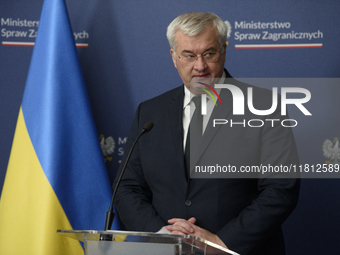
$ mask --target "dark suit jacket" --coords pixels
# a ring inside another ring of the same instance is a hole
[[[299,189],[299,181],[294,178],[241,178],[193,179],[187,180],[183,154],[183,128],[182,124],[184,87],[181,86],[140,104],[131,128],[125,150],[125,157],[135,139],[141,131],[144,124],[149,121],[155,122],[153,129],[141,137],[135,148],[117,193],[115,204],[121,219],[128,230],[157,232],[162,226],[168,225],[167,220],[174,217],[187,219],[195,216],[197,225],[218,235],[229,248],[241,254],[285,254],[281,225],[296,206]],[[209,124],[202,139],[200,157],[197,164],[202,160],[214,161],[222,157],[224,162],[237,167],[244,165],[282,165],[298,164],[298,158],[294,139],[291,129],[277,125],[273,128],[269,124],[258,128],[221,126],[215,129]],[[216,107],[211,118],[224,116],[240,122],[244,119],[282,119],[279,108],[270,116],[254,116],[247,109],[244,116],[233,116],[231,95],[227,89],[222,89],[220,96],[223,102],[223,107]],[[257,109],[269,109],[271,104],[271,91],[254,87],[254,97],[261,95],[261,99],[253,103]],[[234,81],[246,96],[249,85]],[[221,148],[225,148],[217,151],[209,148]]]

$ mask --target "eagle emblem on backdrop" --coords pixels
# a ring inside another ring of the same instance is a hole
[[[115,142],[112,136],[110,136],[106,138],[105,137],[102,133],[100,136],[99,135],[101,149],[105,159],[105,163],[107,161],[112,161],[112,156],[109,156],[114,153],[115,146]]]
[[[226,24],[227,28],[227,38],[229,39],[231,35],[232,29],[231,23],[227,20],[225,20],[224,23]]]
[[[328,160],[325,161],[325,163],[330,164],[339,164],[340,162],[340,155],[339,138],[337,137],[336,136],[333,140],[333,142],[328,139],[325,140],[322,147],[323,153],[323,154]]]
[[[224,23],[226,24],[227,28],[227,38],[228,42],[227,40],[226,44],[229,45],[229,41],[231,35],[232,29],[231,23],[227,20],[225,20]]]

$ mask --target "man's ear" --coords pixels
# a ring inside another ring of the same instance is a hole
[[[171,48],[170,53],[172,57],[173,63],[176,69],[177,69],[176,56],[175,57],[176,54],[174,50],[172,49]]]

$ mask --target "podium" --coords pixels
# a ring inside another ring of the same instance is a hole
[[[84,243],[84,255],[157,255],[231,255],[238,255],[240,254],[203,239],[192,236],[175,235],[144,232],[118,231],[104,231],[82,230],[59,230],[56,232],[70,238],[75,239]],[[105,237],[105,241],[102,241],[103,237]]]

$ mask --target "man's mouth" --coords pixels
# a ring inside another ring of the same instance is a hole
[[[200,75],[195,75],[191,78],[208,78],[209,76],[209,74],[204,74]]]

